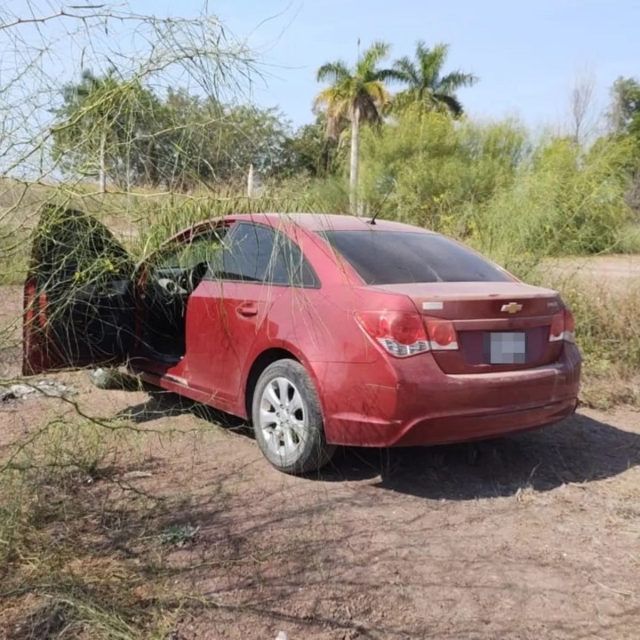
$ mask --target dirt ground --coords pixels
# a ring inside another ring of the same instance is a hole
[[[383,451],[355,449],[341,450],[327,470],[306,479],[286,476],[271,469],[244,428],[222,427],[192,404],[181,404],[175,397],[151,398],[144,392],[102,391],[92,388],[84,372],[51,376],[76,387],[78,407],[95,415],[124,415],[146,433],[137,445],[136,458],[145,461],[135,487],[159,495],[185,497],[172,515],[173,523],[197,532],[190,544],[174,549],[168,558],[176,591],[198,594],[198,605],[184,609],[168,639],[273,639],[282,630],[289,639],[331,640],[428,638],[511,639],[568,638],[633,639],[640,637],[640,420],[637,412],[623,409],[608,414],[584,410],[558,426],[477,445]],[[36,428],[44,416],[73,410],[65,403],[52,399],[32,398],[0,405],[0,455],[8,443]],[[20,289],[5,289],[0,298],[0,329],[20,306]],[[0,353],[4,374],[15,372],[20,351],[15,346]]]
[[[594,257],[562,258],[548,261],[553,273],[563,280],[574,277],[580,281],[604,285],[608,288],[612,287],[618,290],[624,290],[630,288],[637,288],[640,281],[640,255],[606,255]]]

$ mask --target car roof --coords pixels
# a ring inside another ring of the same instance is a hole
[[[422,228],[398,222],[376,219],[375,224],[370,224],[371,217],[358,217],[349,215],[318,213],[262,213],[258,214],[248,214],[228,215],[227,219],[238,220],[249,220],[253,222],[263,222],[275,226],[279,224],[303,227],[311,231],[350,230],[366,230],[371,231],[386,230],[433,233]]]

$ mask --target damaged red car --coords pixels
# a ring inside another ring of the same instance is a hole
[[[337,215],[303,214],[233,215],[195,225],[170,239],[142,263],[135,264],[110,232],[95,219],[78,211],[53,209],[44,215],[34,243],[31,268],[25,287],[24,374],[32,374],[61,368],[124,364],[147,383],[206,404],[252,422],[257,442],[268,461],[283,472],[303,474],[327,464],[337,445],[382,447],[442,444],[499,436],[555,423],[576,410],[582,357],[575,343],[573,316],[556,291],[527,285],[467,247],[438,234],[405,224]]]

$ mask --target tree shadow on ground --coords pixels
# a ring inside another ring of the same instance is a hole
[[[429,574],[412,571],[413,549],[436,537],[441,545],[456,531],[442,527],[442,515],[415,500],[398,500],[393,492],[423,499],[457,501],[513,495],[525,487],[544,492],[567,483],[583,483],[615,476],[640,463],[640,436],[580,414],[554,427],[479,444],[391,450],[340,448],[331,464],[321,472],[293,481],[271,469],[251,443],[240,437],[242,465],[246,450],[248,476],[241,465],[214,463],[204,454],[204,463],[181,477],[185,464],[166,457],[166,471],[158,464],[148,486],[160,499],[145,508],[145,479],[141,479],[135,494],[128,485],[129,504],[105,502],[114,485],[101,481],[81,487],[94,498],[89,507],[99,511],[99,517],[74,517],[75,534],[65,520],[64,539],[92,559],[118,560],[131,567],[130,582],[162,580],[173,589],[156,605],[164,611],[181,613],[176,619],[176,638],[209,637],[212,632],[230,638],[239,622],[272,638],[282,628],[294,637],[335,638],[511,637],[518,632],[512,625],[548,625],[545,617],[515,622],[510,617],[492,622],[491,628],[471,613],[453,622],[449,634],[428,614],[403,617],[409,592],[454,594],[456,598],[488,585],[467,582],[468,575],[478,576],[496,561],[492,557],[465,558],[465,570],[455,576],[449,572],[451,558],[426,551],[421,560],[431,562]],[[215,424],[237,422],[199,404],[168,394],[131,407],[120,414],[141,425],[166,416],[193,415]],[[489,587],[507,599],[519,588],[522,599],[554,596],[553,587],[506,582]],[[395,544],[371,547],[372,533],[380,527],[396,532]],[[518,547],[504,565],[505,572],[521,566]],[[600,620],[586,621],[584,635],[599,635]],[[568,638],[571,623],[558,622],[554,632]],[[457,513],[473,505],[446,505]],[[402,569],[402,583],[396,581],[393,567]],[[395,510],[394,504],[402,502],[408,508]],[[381,616],[381,611],[395,611],[397,615]],[[387,490],[382,500],[375,488]],[[199,481],[192,487],[190,473]],[[94,528],[87,536],[87,522]]]
[[[339,448],[330,464],[321,470],[307,475],[306,479],[324,482],[361,481],[379,479],[375,486],[391,491],[431,499],[466,500],[512,495],[525,488],[541,491],[547,491],[568,483],[580,484],[615,476],[640,463],[640,436],[581,414],[577,414],[557,425],[521,434],[480,442],[427,447],[379,449],[349,447]],[[242,420],[172,394],[164,394],[120,413],[136,423],[144,423],[166,416],[191,414],[217,425],[221,425],[245,436],[252,437],[251,427]]]

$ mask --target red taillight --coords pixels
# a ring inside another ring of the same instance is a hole
[[[458,350],[457,335],[452,322],[431,318],[423,318],[415,313],[391,311],[373,312],[369,311],[357,314],[356,318],[368,334],[384,347],[387,352],[397,357],[405,357],[429,351],[452,350]]]
[[[549,340],[551,342],[565,341],[571,343],[575,342],[575,322],[573,314],[569,309],[566,309],[557,313],[552,317],[552,321],[550,329]]]
[[[564,313],[562,310],[561,312],[557,313],[552,317],[552,321],[550,329],[549,341],[551,342],[558,341],[562,340],[562,335],[564,331],[565,322]]]
[[[385,314],[381,320],[381,327],[385,337],[390,337],[403,345],[410,345],[426,338],[419,316],[412,314]]]
[[[430,344],[431,350],[458,350],[457,335],[453,322],[443,320],[426,318],[425,323]]]
[[[421,317],[416,313],[412,313],[393,311],[368,311],[357,314],[356,318],[367,334],[373,338],[389,353],[397,357],[406,357],[429,351],[429,346]]]

